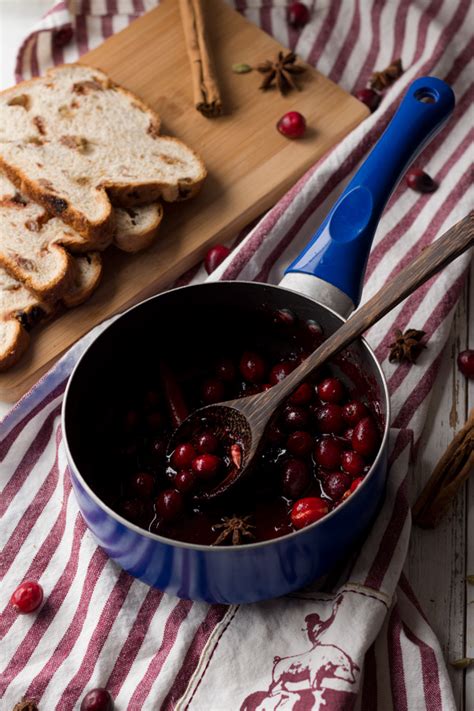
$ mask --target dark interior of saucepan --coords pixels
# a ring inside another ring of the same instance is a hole
[[[178,382],[190,411],[202,405],[203,382],[215,376],[216,363],[224,357],[232,360],[238,373],[240,359],[244,351],[254,351],[261,355],[269,369],[280,361],[297,363],[321,342],[321,328],[325,338],[341,323],[337,316],[306,298],[281,289],[258,284],[222,283],[197,286],[166,293],[139,306],[120,318],[97,339],[85,355],[72,379],[66,406],[66,434],[73,459],[85,480],[104,502],[120,514],[142,527],[170,538],[206,544],[214,544],[226,527],[221,522],[235,515],[252,523],[248,537],[237,536],[239,544],[269,539],[294,531],[289,514],[293,502],[282,489],[282,472],[289,456],[282,441],[267,443],[258,470],[227,498],[211,505],[196,505],[192,496],[186,496],[184,512],[172,521],[164,521],[157,513],[155,502],[157,494],[171,486],[175,475],[164,455],[172,429],[160,379],[160,363],[165,362]],[[318,373],[313,382],[318,384],[325,376],[335,375],[345,383],[346,400],[359,399],[369,408],[382,434],[384,415],[379,374],[370,356],[359,343],[337,357],[330,367]],[[313,476],[303,495],[324,498],[330,510],[342,502],[328,496],[312,453],[306,459]],[[238,375],[235,380],[224,384],[224,400],[259,391]],[[141,498],[130,488],[130,482],[137,473],[151,474],[155,482],[151,494]],[[232,531],[220,541],[225,545],[232,543]],[[313,436],[318,436],[313,423],[306,426]]]

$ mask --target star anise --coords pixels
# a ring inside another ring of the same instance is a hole
[[[256,70],[265,75],[259,88],[264,91],[275,85],[283,96],[292,89],[300,90],[295,82],[294,77],[299,74],[302,74],[306,67],[296,64],[297,56],[292,52],[285,53],[280,51],[276,59],[273,61],[268,60],[258,65]]]
[[[222,531],[212,545],[219,545],[231,537],[232,545],[238,545],[242,543],[242,539],[246,537],[251,539],[255,538],[254,534],[249,530],[256,527],[248,522],[251,516],[240,517],[234,514],[232,517],[224,517],[222,523],[214,526],[214,529],[223,529]]]
[[[393,61],[390,65],[383,70],[374,72],[369,79],[369,87],[377,91],[382,91],[391,86],[403,73],[402,60],[398,59]]]
[[[389,357],[389,362],[401,362],[406,361],[415,363],[422,350],[426,348],[425,344],[421,343],[421,339],[426,335],[424,331],[413,329],[408,329],[403,333],[399,329],[395,329],[395,341],[388,346],[391,350]]]

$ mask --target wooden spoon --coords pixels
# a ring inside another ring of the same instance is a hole
[[[267,391],[256,395],[207,406],[199,409],[189,416],[174,433],[169,446],[170,453],[175,449],[176,445],[189,439],[190,434],[205,423],[217,432],[229,432],[236,442],[242,443],[243,454],[241,466],[231,471],[223,481],[214,488],[197,496],[200,501],[211,500],[224,494],[247,474],[252,466],[266,426],[278,407],[294,392],[301,383],[326,361],[357,338],[430,278],[474,244],[474,210],[467,216],[452,227],[441,237],[425,249],[405,268],[382,288],[281,382]]]

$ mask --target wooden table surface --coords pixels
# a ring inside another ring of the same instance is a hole
[[[466,583],[466,575],[474,575],[474,477],[460,494],[444,521],[433,532],[414,528],[405,570],[412,586],[440,642],[447,661],[465,657],[474,657],[474,586]],[[458,352],[468,347],[474,348],[474,264],[455,315],[451,336],[445,352],[439,376],[432,397],[430,412],[419,450],[419,456],[413,473],[412,496],[416,496],[431,473],[437,461],[466,419],[468,411],[474,406],[474,381],[469,382],[457,371],[456,360]],[[11,73],[17,47],[28,25],[33,24],[51,4],[51,0],[0,0],[0,31],[1,61],[0,89],[12,83]],[[449,667],[458,711],[474,710],[474,666],[464,672]],[[0,418],[11,406],[0,403]]]

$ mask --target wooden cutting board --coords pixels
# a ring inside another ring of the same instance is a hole
[[[116,81],[136,93],[161,114],[164,132],[175,135],[200,152],[210,173],[200,195],[193,201],[165,206],[165,215],[156,244],[141,254],[130,256],[111,249],[105,254],[103,280],[98,290],[86,304],[60,315],[57,319],[34,329],[29,349],[17,366],[0,376],[0,399],[13,401],[23,394],[70,345],[101,321],[164,288],[187,269],[199,261],[212,243],[224,242],[277,201],[312,164],[367,116],[367,108],[311,67],[300,79],[303,90],[281,97],[276,90],[261,92],[258,88],[262,77],[256,71],[241,76],[232,72],[231,65],[244,62],[253,65],[275,56],[283,47],[220,0],[208,0],[208,34],[213,49],[226,115],[216,119],[205,119],[193,108],[191,79],[179,13],[179,4],[174,0],[163,0],[160,5],[83,57],[81,62],[103,69]],[[274,129],[278,118],[290,109],[299,111],[307,118],[308,130],[303,139],[291,142]]]

